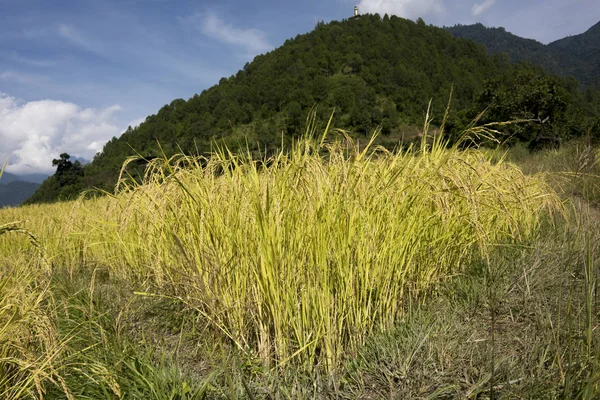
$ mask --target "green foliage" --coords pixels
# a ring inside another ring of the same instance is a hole
[[[525,64],[521,64],[512,68],[508,73],[498,79],[489,81],[478,98],[470,116],[474,116],[481,110],[488,109],[481,121],[485,124],[505,121],[526,120],[530,122],[507,125],[499,129],[505,135],[496,139],[504,140],[528,142],[539,136],[564,138],[569,135],[568,106],[571,102],[571,95],[561,83],[559,78],[546,75],[540,70],[531,67]]]
[[[25,201],[24,204],[29,204],[49,202],[58,200],[59,198],[61,188],[55,176],[51,176],[45,180],[30,198]]]
[[[572,57],[587,65],[591,66],[591,69],[589,78],[594,81],[597,87],[600,85],[600,53],[599,49],[600,37],[600,22],[599,22],[582,34],[567,37],[549,44],[549,47],[564,55]]]
[[[51,202],[58,200],[67,200],[76,198],[84,188],[82,179],[84,176],[84,170],[79,161],[71,162],[69,153],[62,153],[59,159],[52,160],[52,165],[57,167],[55,174],[44,181],[39,188],[25,203],[27,204]]]

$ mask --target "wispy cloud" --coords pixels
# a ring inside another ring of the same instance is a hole
[[[50,80],[45,76],[14,71],[5,71],[0,73],[0,80],[15,82],[22,84],[38,84],[43,82],[47,82]]]
[[[496,0],[485,0],[481,3],[478,3],[474,4],[472,8],[471,13],[473,17],[477,17],[485,13],[495,4]]]
[[[24,57],[20,56],[16,54],[9,55],[9,59],[20,64],[21,64],[33,67],[42,68],[55,67],[59,62],[59,60],[53,59],[36,59]]]
[[[203,33],[224,43],[244,49],[246,52],[256,54],[265,52],[272,49],[273,45],[267,40],[267,35],[264,31],[253,28],[239,28],[227,22],[219,16],[211,12],[206,13],[197,14],[184,18],[180,18],[181,21],[198,29]]]
[[[91,46],[88,40],[86,40],[84,36],[73,27],[65,24],[60,24],[57,29],[59,35],[74,45],[83,48],[87,50],[91,50]]]
[[[442,14],[445,10],[444,0],[361,0],[358,5],[360,13],[368,13],[391,14],[402,17],[409,18],[424,17],[433,14]]]

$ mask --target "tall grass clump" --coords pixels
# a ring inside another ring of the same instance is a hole
[[[317,365],[330,371],[336,368],[345,353],[357,348],[369,334],[385,331],[399,322],[408,303],[419,299],[441,281],[460,273],[467,263],[485,257],[498,245],[526,244],[535,237],[547,214],[561,208],[561,203],[542,178],[524,176],[518,168],[499,162],[492,163],[484,153],[447,148],[438,137],[429,145],[426,137],[420,149],[392,152],[368,144],[361,149],[349,139],[335,140],[306,135],[288,152],[283,151],[267,159],[254,160],[250,155],[234,155],[224,147],[208,158],[176,157],[151,161],[143,185],[122,179],[119,194],[108,200],[94,200],[80,211],[97,217],[86,217],[81,257],[116,275],[146,283],[143,292],[176,298],[197,311],[216,333],[249,355],[259,357],[268,366],[281,366],[290,361],[311,368]],[[103,208],[104,217],[98,218],[98,208]]]

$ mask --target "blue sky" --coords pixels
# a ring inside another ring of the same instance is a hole
[[[280,46],[287,39],[312,30],[315,21],[339,20],[350,16],[354,5],[358,4],[361,12],[387,13],[413,19],[422,16],[427,23],[438,25],[481,22],[489,26],[505,26],[510,32],[546,43],[568,35],[581,33],[600,20],[600,12],[595,0],[351,0],[268,1],[130,0],[0,0],[0,160],[9,159],[8,171],[15,173],[52,172],[51,160],[63,152],[91,159],[107,140],[142,120],[176,98],[188,98],[217,83],[221,77],[232,75],[255,56]]]

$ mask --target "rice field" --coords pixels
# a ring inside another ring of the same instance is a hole
[[[594,209],[577,208],[558,193],[546,173],[527,174],[497,153],[449,148],[438,140],[395,153],[367,144],[360,146],[343,134],[302,138],[290,149],[258,161],[249,154],[233,154],[223,147],[208,158],[181,156],[151,160],[142,183],[127,178],[127,162],[115,194],[96,198],[91,192],[75,202],[0,209],[0,398],[301,398],[512,397],[505,387],[516,386],[522,393],[573,394],[592,399],[599,393],[598,344],[598,263]],[[497,329],[506,318],[499,304],[515,301],[520,310],[548,317],[533,307],[534,299],[553,311],[546,322],[547,341],[524,347],[522,356],[545,348],[542,374],[538,369],[513,378],[496,358],[505,338]],[[438,347],[454,339],[459,343],[446,353],[465,354],[484,343],[486,351],[456,363],[467,368],[457,375]],[[566,299],[554,308],[545,296],[564,291]],[[463,335],[486,332],[481,342],[467,342]],[[382,382],[377,372],[388,368],[390,378]],[[408,375],[433,367],[418,379]],[[429,357],[414,365],[428,346]],[[536,279],[526,279],[535,266]],[[427,325],[427,334],[414,334]]]

